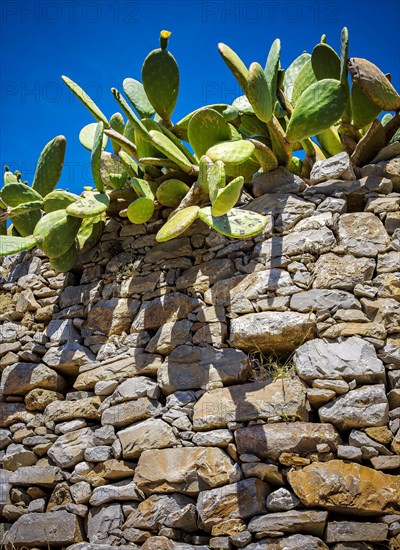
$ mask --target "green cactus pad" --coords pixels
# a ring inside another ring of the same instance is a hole
[[[268,134],[267,128],[265,123],[260,120],[255,115],[249,114],[242,114],[240,117],[240,124],[239,129],[241,133],[250,136],[267,136]]]
[[[99,240],[102,234],[105,224],[105,216],[99,216],[94,218],[88,218],[83,220],[77,235],[77,239],[80,252],[85,252],[89,250],[95,246]]]
[[[153,200],[147,197],[139,197],[128,206],[127,212],[127,216],[130,221],[135,224],[140,224],[148,222],[152,218],[154,211],[155,204]]]
[[[155,197],[154,193],[151,187],[149,182],[140,178],[132,178],[130,183],[132,187],[138,196],[139,197],[146,197],[152,200],[153,201]]]
[[[36,226],[42,217],[40,209],[36,209],[21,215],[15,216],[15,217],[10,215],[10,219],[12,223],[15,230],[17,230],[20,236],[25,237],[32,235]]]
[[[9,256],[7,255],[16,254],[34,248],[36,244],[35,238],[31,236],[23,237],[12,236],[0,235],[0,257]]]
[[[307,89],[313,84],[317,82],[317,79],[314,73],[312,66],[311,57],[302,67],[298,73],[297,77],[293,85],[292,96],[292,101],[293,105],[296,105],[303,92]]]
[[[23,203],[18,206],[14,207],[9,210],[9,213],[10,219],[26,214],[29,212],[41,209],[43,205],[43,201],[33,201],[29,202]]]
[[[32,187],[40,194],[44,197],[54,189],[61,175],[64,159],[66,147],[66,140],[64,136],[58,136],[46,144],[46,145],[42,151],[39,158],[34,176]]]
[[[303,140],[319,133],[325,130],[338,121],[346,106],[347,98],[347,94],[344,86],[338,81],[334,79],[324,79],[310,86],[302,95],[298,101],[292,115],[288,125],[286,134],[287,140],[291,143]]]
[[[244,114],[248,114],[255,115],[254,110],[247,96],[243,95],[238,97],[233,101],[232,105],[238,112],[240,116]]]
[[[1,198],[3,202],[7,205],[11,207],[15,207],[26,202],[38,201],[42,201],[43,199],[42,195],[35,190],[23,183],[18,182],[14,183],[11,183],[4,186],[1,191]]]
[[[344,149],[338,133],[335,128],[328,128],[316,136],[319,143],[323,148],[329,155],[333,156],[343,151]]]
[[[91,152],[93,148],[94,138],[97,126],[97,123],[91,123],[82,128],[79,135],[79,140],[82,145]],[[103,137],[103,141],[102,148],[105,149],[107,145],[108,138],[104,133]]]
[[[377,106],[361,89],[356,83],[353,83],[351,93],[352,121],[355,127],[359,129],[366,127],[374,121],[378,117],[381,112],[381,107]]]
[[[114,189],[123,187],[127,180],[128,175],[122,162],[119,155],[112,154],[108,152],[102,151],[100,158],[100,175],[103,183]]]
[[[124,134],[125,125],[124,120],[121,114],[117,112],[112,115],[110,119],[110,125],[112,134],[108,136],[111,140],[112,146],[116,155],[120,150],[122,145],[120,141],[126,139],[123,134]],[[115,140],[115,135],[121,136],[119,140]],[[130,148],[129,141],[127,140]],[[125,141],[123,144],[126,145]]]
[[[207,180],[208,188],[210,199],[212,204],[216,201],[220,189],[224,188],[226,184],[226,180],[225,165],[221,160],[217,160],[217,161],[208,167],[207,174]]]
[[[296,175],[301,176],[302,170],[302,161],[300,158],[293,156],[288,164],[287,169],[291,172]]]
[[[104,130],[103,123],[99,122],[96,129],[91,156],[91,166],[93,179],[96,186],[99,192],[102,193],[104,192],[104,183],[102,179],[101,172],[101,159]]]
[[[218,43],[218,49],[224,61],[235,77],[239,83],[244,93],[246,93],[247,89],[248,75],[248,70],[243,62],[235,52],[228,46],[222,43]]]
[[[156,197],[159,203],[164,206],[174,208],[178,206],[183,198],[187,193],[189,191],[189,187],[183,182],[177,179],[170,179],[162,182],[158,188],[156,193]]]
[[[347,71],[348,54],[349,46],[349,35],[348,30],[345,26],[341,31],[340,52],[340,79],[343,84],[348,84]]]
[[[108,207],[110,202],[109,197],[105,194],[89,194],[84,197],[69,205],[66,209],[66,213],[71,216],[79,218],[87,218],[96,217],[106,211]]]
[[[210,147],[220,142],[231,140],[231,131],[228,122],[224,119],[222,115],[211,109],[205,108],[197,111],[190,120],[188,127],[188,139],[194,151],[198,158],[205,154]]]
[[[150,134],[151,143],[162,153],[171,160],[184,171],[188,173],[193,173],[193,166],[187,158],[177,146],[166,136],[162,133],[156,130],[152,130],[148,133]]]
[[[255,149],[254,145],[250,141],[244,140],[239,141],[226,141],[213,146],[207,152],[207,156],[214,161],[220,160],[228,166],[237,166],[247,161],[252,155]]]
[[[239,199],[244,182],[244,179],[241,175],[233,180],[222,189],[219,190],[218,195],[216,199],[212,205],[211,212],[213,216],[222,216],[228,213],[235,205]]]
[[[139,158],[136,145],[128,139],[122,134],[113,129],[105,129],[104,134],[108,137],[110,137],[113,147],[115,155],[119,154],[122,149],[129,154],[135,158]]]
[[[353,81],[362,91],[367,97],[383,110],[392,111],[400,110],[400,96],[382,71],[375,65],[366,59],[358,58],[351,58],[348,63],[348,67]]]
[[[123,88],[125,93],[141,118],[150,118],[156,113],[148,98],[144,89],[143,85],[138,81],[132,78],[126,78],[123,82]]]
[[[124,151],[120,151],[119,156],[119,157],[124,168],[127,173],[130,177],[135,177],[139,176],[139,168],[137,163]]]
[[[204,192],[209,192],[208,178],[208,174],[213,165],[213,163],[211,159],[205,155],[200,158],[199,165],[198,184]]]
[[[310,54],[305,52],[295,59],[287,69],[286,69],[283,81],[283,88],[285,95],[289,102],[292,102],[292,96],[294,84],[300,71],[306,62],[310,60],[311,57]]]
[[[103,122],[104,127],[109,128],[108,118],[102,112],[95,103],[85,91],[76,83],[66,76],[62,76],[62,79],[68,87],[84,105],[98,122]]]
[[[18,182],[19,181],[17,176],[13,173],[7,169],[6,169],[4,173],[4,185],[5,185]]]
[[[179,211],[172,216],[157,233],[156,238],[157,242],[164,242],[174,238],[178,236],[188,229],[193,222],[197,219],[200,209],[198,206],[190,206]]]
[[[340,60],[337,54],[333,48],[327,44],[323,43],[319,43],[313,50],[311,58],[311,62],[313,71],[317,80],[321,80],[330,78],[340,80]]]
[[[197,160],[187,148],[176,135],[167,128],[164,126],[160,124],[159,126],[159,130],[168,138],[172,141],[185,156],[189,161],[192,165],[197,165]]]
[[[78,250],[76,242],[74,241],[70,248],[63,254],[61,256],[57,257],[50,258],[50,265],[55,271],[59,273],[63,273],[68,271],[74,267],[77,261],[78,254]]]
[[[266,76],[262,68],[258,63],[254,62],[250,66],[248,73],[247,96],[258,119],[264,122],[269,122],[272,116],[273,108],[273,102]]]
[[[150,53],[146,58],[143,64],[142,71],[142,80],[144,89],[147,97],[154,109],[163,120],[169,120],[175,107],[178,95],[179,87],[179,69],[176,60],[170,52],[162,48],[158,48]]]
[[[278,74],[279,73],[280,61],[281,41],[277,38],[272,44],[269,52],[264,70],[268,85],[271,98],[275,98],[277,90]]]
[[[149,138],[148,132],[146,128],[141,121],[132,110],[126,101],[117,89],[111,88],[112,93],[114,98],[122,109],[128,120],[134,128],[136,134],[140,134],[143,139],[148,140]]]
[[[60,209],[46,214],[42,217],[34,228],[33,235],[35,238],[38,246],[41,247],[44,239],[49,233],[53,227],[65,217],[66,213],[64,209]]]
[[[259,163],[264,172],[270,171],[276,169],[278,166],[278,161],[276,156],[272,150],[266,145],[259,140],[251,139],[251,141],[255,147],[254,155]]]
[[[212,216],[211,207],[207,207],[201,209],[198,215],[201,220],[216,231],[228,237],[235,238],[249,238],[260,233],[267,223],[267,218],[260,214],[250,211],[235,208],[223,216]]]
[[[71,204],[80,199],[78,195],[62,190],[57,189],[47,195],[44,200],[43,207],[44,211],[47,213],[62,209],[64,209]]]
[[[74,242],[82,222],[80,218],[66,215],[53,225],[43,240],[41,246],[46,255],[50,258],[57,258],[65,254],[70,248]]]
[[[222,115],[225,110],[230,107],[228,104],[212,104],[200,108],[195,110],[191,112],[184,117],[178,122],[174,125],[173,130],[174,134],[179,138],[183,140],[188,141],[187,135],[187,131],[188,125],[191,119],[198,111],[206,108],[211,109],[216,111]]]

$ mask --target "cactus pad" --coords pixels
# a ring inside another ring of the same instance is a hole
[[[189,190],[189,187],[183,182],[177,179],[171,179],[165,181],[161,183],[157,190],[156,195],[157,200],[161,205],[174,208],[178,206],[183,198]]]
[[[254,152],[255,148],[253,144],[250,141],[242,140],[240,141],[226,141],[213,146],[207,151],[207,155],[212,161],[221,160],[225,164],[234,166],[242,164],[250,158]]]
[[[63,254],[61,256],[57,257],[50,258],[50,265],[55,271],[60,273],[68,271],[74,267],[76,263],[78,254],[78,250],[76,242],[74,241],[70,248]]]
[[[278,77],[279,70],[280,64],[280,59],[281,43],[278,37],[272,44],[267,58],[266,65],[264,70],[268,85],[271,97],[275,98],[277,89]]]
[[[93,148],[94,138],[97,126],[97,123],[91,123],[82,128],[79,135],[79,140],[82,145],[91,152]],[[103,141],[102,148],[105,149],[108,141],[108,137],[104,133],[103,137]]]
[[[179,211],[172,216],[157,233],[156,238],[157,242],[163,242],[174,238],[178,236],[188,229],[193,222],[197,219],[200,209],[198,206],[190,206]]]
[[[313,84],[317,82],[317,79],[312,68],[311,57],[302,67],[298,73],[295,81],[293,85],[292,96],[292,102],[294,106],[296,105],[303,92]]]
[[[101,159],[104,130],[103,123],[99,122],[96,129],[93,145],[91,157],[91,166],[93,179],[96,186],[99,192],[102,193],[104,192],[104,183],[102,179],[101,172]]]
[[[188,126],[188,139],[194,151],[198,158],[205,154],[210,147],[218,143],[225,141],[229,141],[231,138],[231,131],[228,122],[224,119],[222,115],[211,109],[205,108],[197,111],[192,117]]]
[[[44,200],[44,204],[43,208],[46,213],[52,212],[57,210],[64,209],[71,204],[80,199],[78,195],[62,190],[57,189],[47,195]]]
[[[251,63],[248,73],[247,96],[258,119],[264,122],[269,122],[272,116],[273,108],[273,102],[266,76],[261,66],[257,63]]]
[[[305,63],[310,60],[311,57],[310,54],[305,52],[295,59],[287,69],[286,69],[283,81],[283,88],[286,98],[292,103],[292,96],[294,83],[300,71]]]
[[[148,222],[152,218],[154,211],[154,201],[147,197],[140,197],[132,202],[129,206],[127,210],[127,216],[130,221],[135,224],[140,224]]]
[[[62,218],[53,225],[43,240],[41,246],[46,255],[51,259],[53,258],[57,258],[63,255],[70,249],[74,242],[80,227],[82,219],[65,214]]]
[[[187,158],[179,148],[166,136],[162,133],[156,130],[152,130],[148,133],[150,134],[151,143],[162,153],[168,158],[172,161],[184,171],[188,173],[193,173],[193,166]]]
[[[260,233],[267,223],[267,218],[264,216],[255,212],[235,208],[223,216],[213,216],[210,207],[200,209],[199,218],[205,223],[218,232],[228,237],[235,238],[249,238]]]
[[[33,248],[36,244],[35,238],[31,236],[23,237],[0,235],[0,257],[7,256],[12,254],[16,254]]]
[[[1,198],[3,202],[7,205],[11,207],[15,207],[26,202],[38,201],[42,201],[43,199],[42,195],[35,190],[23,183],[18,182],[14,183],[11,183],[4,186],[1,191]]]
[[[141,118],[151,118],[155,114],[155,110],[149,101],[143,86],[140,82],[132,78],[126,78],[123,82],[123,88],[125,93],[129,99]]]
[[[222,43],[218,43],[218,49],[224,61],[235,77],[239,83],[243,91],[246,93],[247,89],[248,75],[248,70],[243,62],[235,52],[228,46]]]
[[[244,179],[241,175],[233,180],[223,188],[219,190],[218,194],[212,205],[211,212],[213,216],[223,216],[233,208],[239,199],[244,182]]]
[[[339,80],[340,78],[340,60],[334,49],[327,44],[323,43],[319,43],[313,50],[311,59],[311,63],[313,71],[317,80],[321,80],[331,78]]]
[[[109,124],[107,118],[104,114],[86,92],[76,83],[67,76],[62,76],[62,79],[67,86],[84,105],[98,122],[102,121],[105,127],[108,128]]]
[[[86,196],[67,206],[66,211],[67,214],[78,218],[89,218],[98,216],[107,210],[110,202],[107,194],[87,194]]]

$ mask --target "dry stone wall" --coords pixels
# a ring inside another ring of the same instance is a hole
[[[252,240],[232,241],[197,224],[176,240],[157,245],[155,238],[160,219],[141,227],[111,219],[97,248],[87,254],[73,272],[56,275],[38,250],[3,259],[1,270],[0,522],[4,548],[135,549],[185,550],[211,548],[261,550],[299,550],[400,548],[400,160],[398,144],[383,151],[377,161],[355,174],[345,154],[315,165],[308,184],[282,170],[255,176],[256,197],[251,207],[269,217],[265,232]]]

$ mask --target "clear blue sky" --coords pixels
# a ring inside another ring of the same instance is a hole
[[[43,146],[56,135],[63,134],[67,137],[66,162],[61,184],[76,192],[90,183],[89,153],[78,142],[80,128],[94,119],[73,96],[59,78],[63,73],[76,81],[90,93],[108,117],[119,109],[109,91],[112,86],[122,89],[122,82],[125,77],[141,78],[141,65],[148,52],[158,46],[159,31],[164,28],[172,31],[169,47],[180,67],[181,83],[177,108],[173,117],[175,121],[201,105],[218,102],[229,102],[242,93],[217,52],[217,42],[224,42],[237,51],[247,65],[254,61],[264,64],[271,43],[278,36],[282,43],[282,64],[284,68],[304,50],[311,51],[323,32],[327,34],[329,44],[338,50],[341,27],[348,26],[350,35],[350,56],[369,58],[385,72],[392,72],[394,86],[400,90],[400,4],[397,0],[282,1],[278,0],[242,1],[207,1],[85,0],[3,0],[1,4],[1,49],[0,164],[22,169],[23,176],[31,182],[37,158]]]

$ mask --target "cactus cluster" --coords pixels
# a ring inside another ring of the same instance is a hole
[[[47,254],[54,269],[64,272],[73,266],[79,252],[93,246],[100,236],[107,215],[125,217],[135,224],[147,223],[161,207],[173,209],[163,215],[168,218],[155,237],[161,242],[177,237],[196,220],[200,220],[221,234],[234,238],[249,238],[263,230],[267,218],[246,207],[251,191],[252,177],[257,172],[267,172],[282,166],[307,179],[314,162],[347,150],[355,166],[367,163],[385,145],[400,138],[400,96],[390,82],[390,75],[383,74],[373,63],[361,58],[349,58],[348,31],[344,28],[341,34],[339,54],[327,44],[325,34],[310,54],[304,52],[284,71],[280,65],[280,39],[273,41],[264,69],[257,61],[247,67],[236,53],[225,44],[217,45],[222,58],[237,80],[244,93],[230,104],[213,104],[197,109],[174,124],[171,119],[178,97],[180,76],[177,62],[168,49],[169,31],[161,31],[160,46],[147,56],[142,66],[142,82],[128,77],[122,83],[125,96],[114,87],[111,91],[121,111],[108,118],[78,84],[63,75],[64,82],[86,107],[97,122],[86,125],[79,134],[80,143],[90,151],[94,187],[85,190],[80,196],[55,188],[60,176],[65,152],[65,138],[59,136],[46,145],[39,159],[32,187],[21,181],[21,175],[6,169],[0,204],[0,256],[37,246]],[[382,110],[395,112],[378,120]],[[112,152],[105,150],[110,139]],[[7,227],[6,218],[13,222]]]

